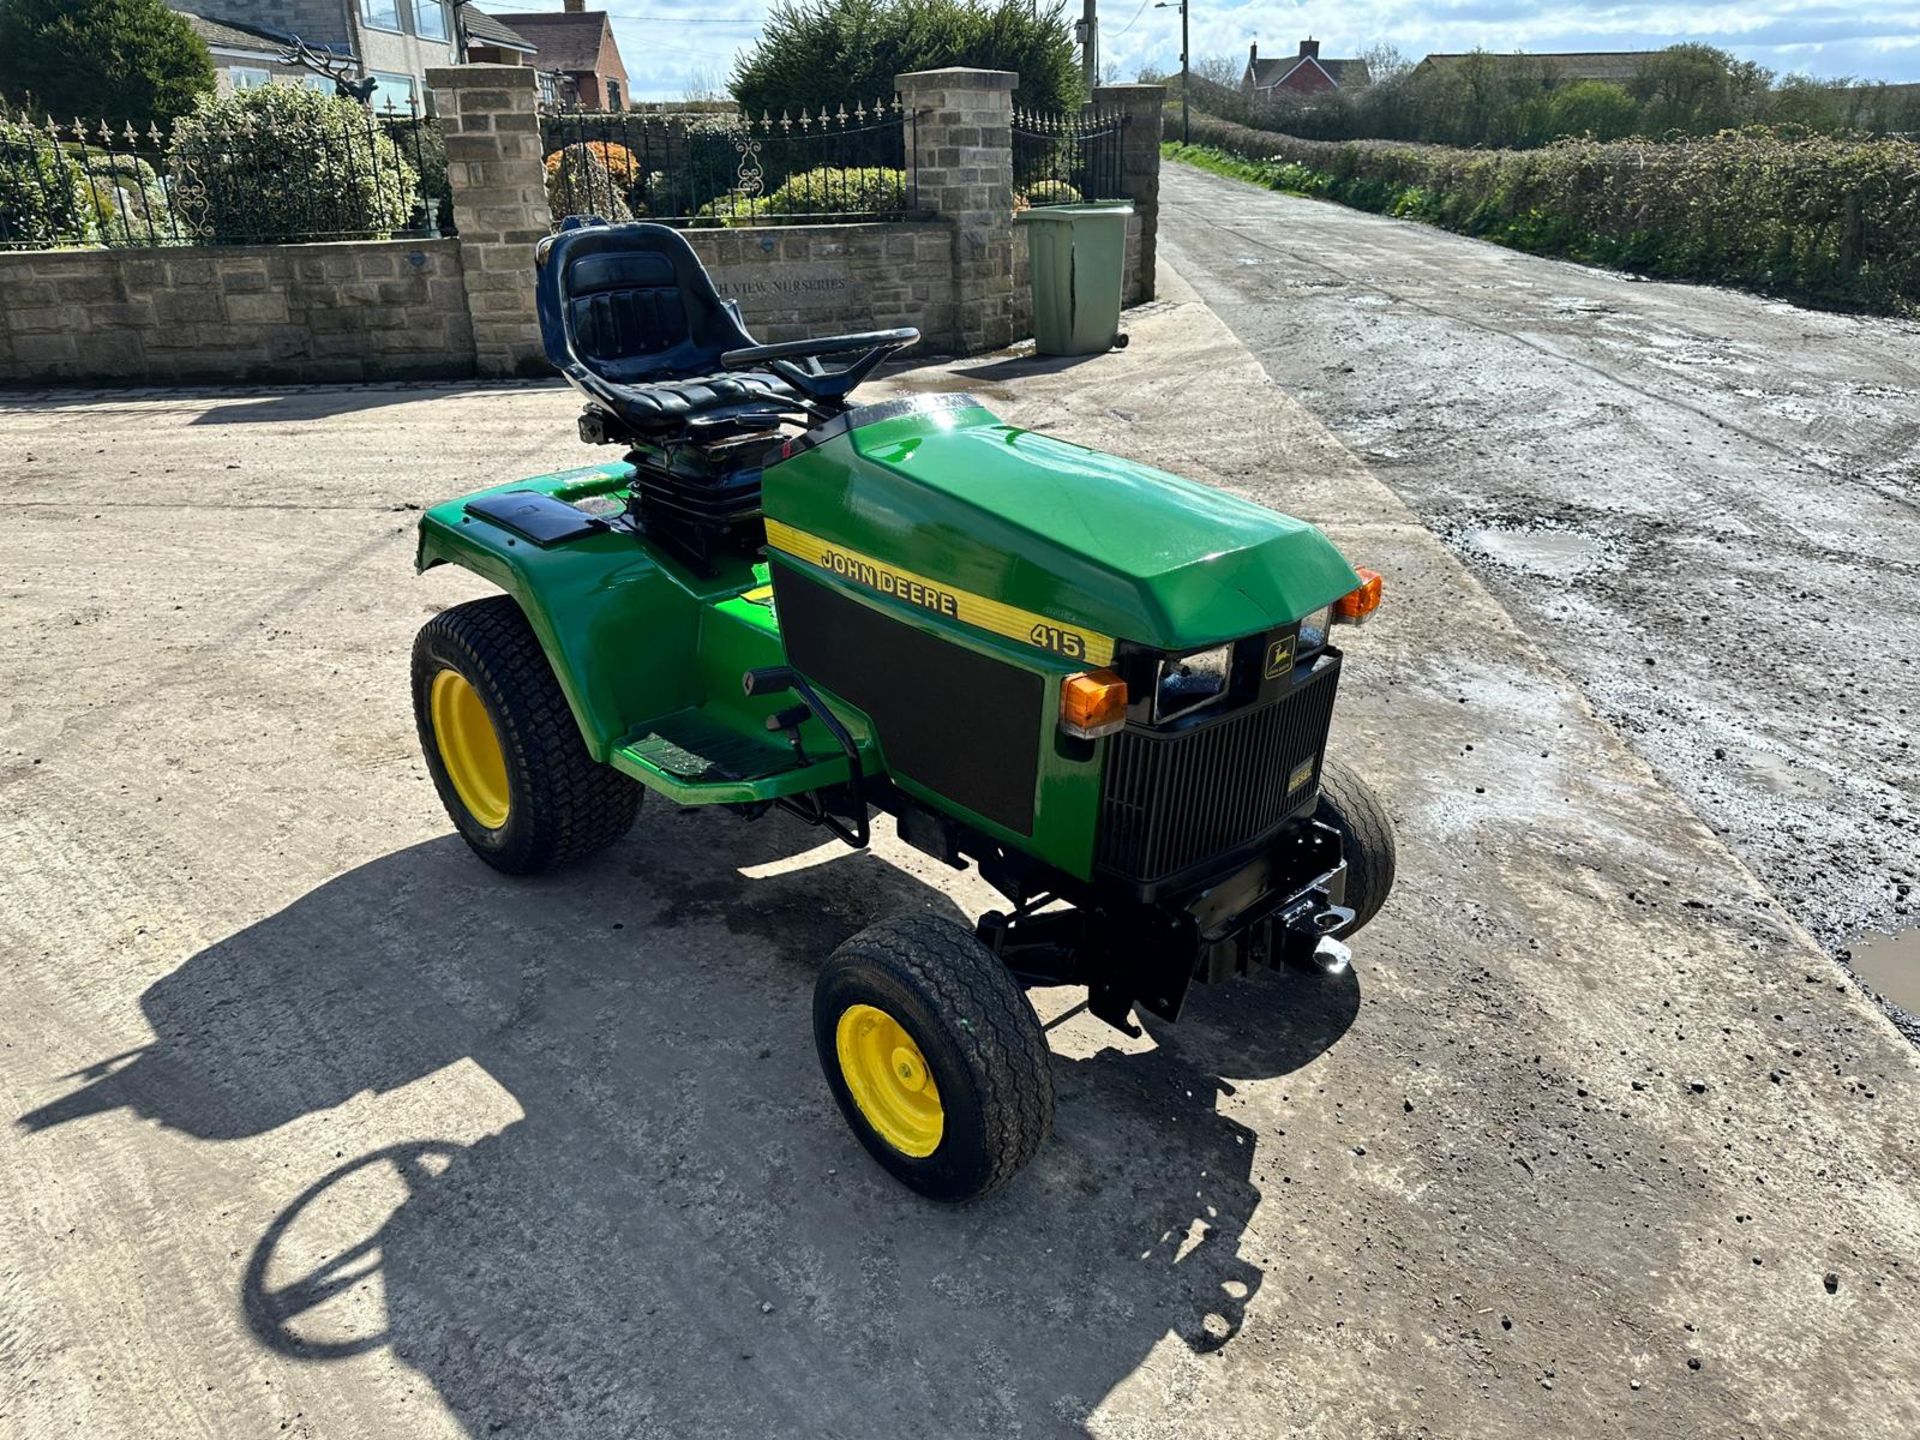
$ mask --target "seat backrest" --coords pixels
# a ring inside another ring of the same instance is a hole
[[[684,237],[668,227],[646,223],[617,225],[568,221],[568,227],[544,241],[536,252],[538,309],[547,356],[564,373],[575,365],[616,384],[641,384],[716,373],[722,353],[755,343],[720,299],[706,270]]]

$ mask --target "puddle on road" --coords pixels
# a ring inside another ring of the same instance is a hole
[[[1576,531],[1544,529],[1514,529],[1484,527],[1467,531],[1465,540],[1472,549],[1497,562],[1551,578],[1567,578],[1598,568],[1607,558],[1606,548],[1601,541]]]
[[[1772,793],[1783,796],[1829,794],[1835,788],[1830,780],[1797,764],[1785,757],[1760,751],[1746,758],[1745,767]]]
[[[1909,928],[1891,935],[1873,934],[1850,945],[1850,964],[1860,980],[1887,999],[1916,1015],[1920,1015],[1920,929]]]

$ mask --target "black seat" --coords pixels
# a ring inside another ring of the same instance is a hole
[[[547,357],[569,381],[634,435],[672,439],[697,419],[713,427],[735,418],[745,425],[804,410],[799,393],[780,376],[764,370],[726,370],[722,355],[756,346],[733,305],[720,299],[707,272],[683,236],[668,227],[644,223],[618,225],[569,219],[564,229],[542,242],[536,253],[538,310]]]

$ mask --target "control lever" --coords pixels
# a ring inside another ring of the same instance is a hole
[[[819,722],[835,739],[849,764],[848,786],[855,818],[850,830],[828,814],[816,795],[812,812],[796,804],[791,797],[782,797],[778,803],[816,824],[824,825],[857,849],[865,848],[871,840],[864,789],[864,774],[857,747],[843,723],[825,704],[804,678],[788,665],[750,668],[742,674],[742,690],[747,697],[775,695],[789,691],[797,692],[804,704],[776,712],[764,721],[770,732],[788,731],[797,759],[806,763],[797,726],[809,717]]]

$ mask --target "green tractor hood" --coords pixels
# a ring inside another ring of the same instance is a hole
[[[773,546],[866,583],[917,603],[899,574],[955,589],[979,604],[1009,608],[1097,637],[1088,658],[1103,660],[1102,637],[1180,651],[1286,625],[1356,588],[1360,577],[1315,527],[1222,492],[1137,463],[1006,424],[970,398],[942,396],[864,408],[849,414],[845,428],[766,470],[763,500]]]

